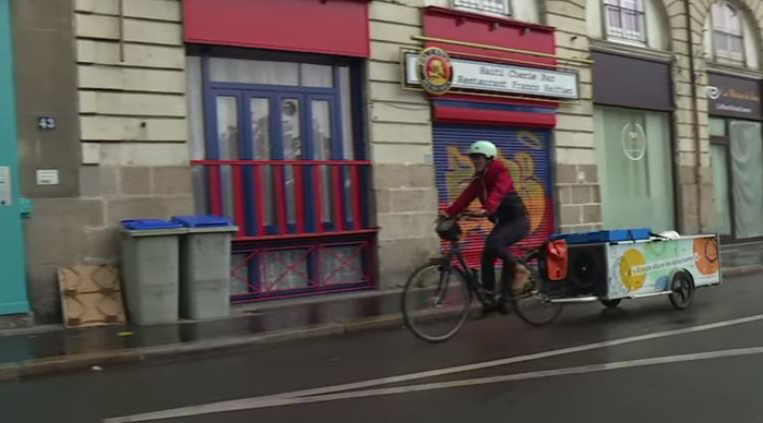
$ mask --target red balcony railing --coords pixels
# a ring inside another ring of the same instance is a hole
[[[201,160],[191,162],[197,171],[201,171],[205,182],[203,187],[207,200],[207,213],[227,216],[233,220],[239,228],[236,238],[240,240],[318,236],[340,233],[369,231],[367,203],[368,183],[370,176],[370,161],[294,161],[280,160],[262,161],[240,160]]]

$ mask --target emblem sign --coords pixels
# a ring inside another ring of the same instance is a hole
[[[622,127],[621,141],[623,152],[627,158],[633,161],[639,161],[643,159],[646,153],[647,145],[646,134],[642,125],[638,124],[628,123]]]
[[[453,81],[453,68],[451,60],[447,52],[439,48],[434,47],[423,50],[419,55],[417,61],[417,70],[420,83],[423,89],[428,93],[432,95],[442,95],[447,93],[451,88]]]

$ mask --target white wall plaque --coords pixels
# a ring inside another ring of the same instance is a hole
[[[59,170],[37,170],[36,175],[37,185],[59,185]]]

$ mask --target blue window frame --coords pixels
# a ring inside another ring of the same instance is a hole
[[[355,141],[350,150],[345,152],[343,119],[352,115],[352,110],[344,110],[340,90],[343,86],[353,91],[357,89],[357,70],[349,66],[349,81],[340,81],[340,66],[330,66],[331,76],[330,86],[322,87],[259,84],[239,82],[212,81],[209,56],[202,56],[207,160],[346,160],[364,157],[364,148],[358,141],[363,140],[360,119],[354,117],[351,135]],[[346,192],[336,192],[333,178],[321,179],[323,200],[322,222],[316,221],[316,195],[314,182],[317,178],[330,176],[323,166],[303,166],[302,191],[298,194],[294,189],[293,166],[284,166],[284,191],[287,198],[294,199],[300,193],[305,209],[303,223],[305,232],[337,230],[333,207],[337,204],[344,228],[352,227],[349,198]],[[273,209],[272,201],[257,205],[253,193],[253,168],[245,165],[242,170],[244,179],[244,208],[247,215],[256,217],[247,221],[245,231],[247,236],[283,234],[278,225],[278,211]],[[235,130],[223,131],[229,138],[222,141],[219,127],[221,100],[235,103]],[[296,203],[287,201],[286,233],[297,233]],[[272,169],[265,168],[263,172],[264,200],[272,199],[275,179]],[[267,118],[256,124],[253,113],[262,105],[268,112]],[[340,176],[342,188],[350,177],[348,169],[341,169]],[[355,96],[351,96],[349,108],[363,107]],[[303,65],[289,61],[297,66],[299,83],[303,81]],[[254,222],[264,218],[267,222],[262,233]],[[329,144],[323,146],[315,141],[328,136]],[[364,185],[369,179],[365,169],[360,175]],[[289,126],[287,116],[290,112],[298,115],[289,117],[296,126]],[[318,123],[324,124],[323,132],[328,131],[329,136],[316,129]],[[363,223],[367,223],[367,211],[363,210]],[[256,216],[260,208],[267,216]],[[228,186],[227,197],[235,195]],[[229,206],[224,208],[228,214],[233,212]],[[362,204],[367,204],[363,190]],[[333,201],[337,194],[341,197],[339,201]],[[267,126],[263,133],[263,125]],[[261,145],[263,141],[269,145]]]
[[[194,115],[204,119],[203,149],[200,141],[195,158],[211,161],[231,159],[280,161],[291,158],[302,160],[360,161],[366,158],[364,115],[364,64],[359,60],[300,54],[281,53],[258,50],[189,46],[189,53],[198,57],[201,94],[197,97],[201,106]],[[276,216],[270,204],[257,204],[254,189],[254,166],[243,165],[239,168],[242,175],[242,201],[223,206],[226,212],[233,213],[233,205],[247,215],[241,236],[234,244],[234,253],[251,258],[243,265],[241,277],[249,284],[233,297],[235,301],[247,301],[328,291],[362,289],[373,286],[373,235],[369,233],[370,212],[365,205],[369,204],[370,166],[358,166],[359,196],[350,198],[348,189],[340,186],[340,191],[327,195],[337,201],[344,231],[338,231],[333,207],[323,211],[321,222],[316,219],[316,184],[324,171],[321,165],[305,165],[302,180],[304,204],[304,217],[301,228],[291,223],[283,227],[277,218],[268,220],[266,215]],[[324,249],[340,248],[348,242],[364,246],[359,257],[363,276],[356,281],[336,278],[326,266],[333,265],[322,258]],[[285,286],[268,287],[285,267],[268,268],[281,259],[271,259],[267,252],[275,248],[306,252],[304,265],[289,258],[287,264],[305,269],[309,286]],[[273,84],[273,75],[242,74],[240,68],[229,74],[220,73],[220,61],[244,68],[247,57],[253,61],[297,65],[297,76],[287,83]],[[287,129],[282,118],[287,111],[280,106],[287,100],[296,101],[298,112],[297,123]],[[207,163],[202,166],[209,178],[209,169],[219,169],[223,180],[232,175],[232,167]],[[358,221],[354,223],[352,201],[358,197],[361,206]],[[283,136],[295,127],[298,134],[298,146]],[[348,165],[340,173],[340,183],[347,183],[351,176]],[[261,198],[273,198],[272,192],[267,194],[263,172]],[[306,233],[331,232],[324,237],[302,236],[299,229]],[[218,114],[218,101],[227,103],[224,116]],[[232,195],[233,187],[223,187],[223,197]],[[212,195],[212,186],[207,181],[203,191]],[[317,69],[322,72],[319,78],[306,74]],[[327,185],[333,189],[333,177]],[[218,122],[228,126],[218,128]],[[320,194],[325,195],[325,186]]]

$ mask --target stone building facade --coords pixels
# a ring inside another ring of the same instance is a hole
[[[669,73],[670,105],[657,107],[667,115],[667,162],[673,213],[665,213],[666,224],[683,233],[715,232],[719,201],[713,173],[708,74],[740,75],[759,84],[763,76],[759,54],[763,29],[763,2],[755,0],[729,0],[721,3],[738,13],[743,59],[715,53],[722,28],[712,0],[513,0],[485,2],[442,0],[374,0],[362,3],[367,8],[368,54],[351,65],[363,76],[357,112],[362,115],[363,148],[372,169],[367,188],[371,194],[363,205],[370,227],[378,227],[373,258],[363,265],[372,267],[377,288],[397,288],[414,265],[437,253],[439,243],[431,227],[443,200],[438,187],[434,100],[426,93],[403,89],[405,74],[401,51],[422,49],[427,10],[446,15],[451,8],[493,28],[523,27],[554,35],[556,60],[579,73],[579,100],[559,102],[549,140],[550,164],[549,220],[556,231],[575,232],[604,228],[613,212],[606,207],[616,200],[601,184],[616,184],[607,171],[597,128],[606,125],[607,114],[596,110],[616,106],[596,97],[597,80],[611,75],[596,74],[598,54],[662,64]],[[114,263],[118,262],[118,221],[133,217],[163,217],[194,212],[201,194],[192,181],[192,139],[197,116],[192,115],[187,65],[195,45],[186,39],[184,3],[179,0],[10,0],[15,55],[16,97],[21,196],[31,199],[32,210],[25,222],[26,285],[33,314],[42,322],[59,319],[56,267],[78,263]],[[629,30],[644,39],[623,39],[625,23],[612,30],[614,11],[629,6],[643,15],[642,27]],[[54,185],[40,183],[38,170],[57,170],[58,180]],[[38,117],[55,117],[56,130],[41,130]],[[486,13],[480,8],[489,3],[500,7]]]

